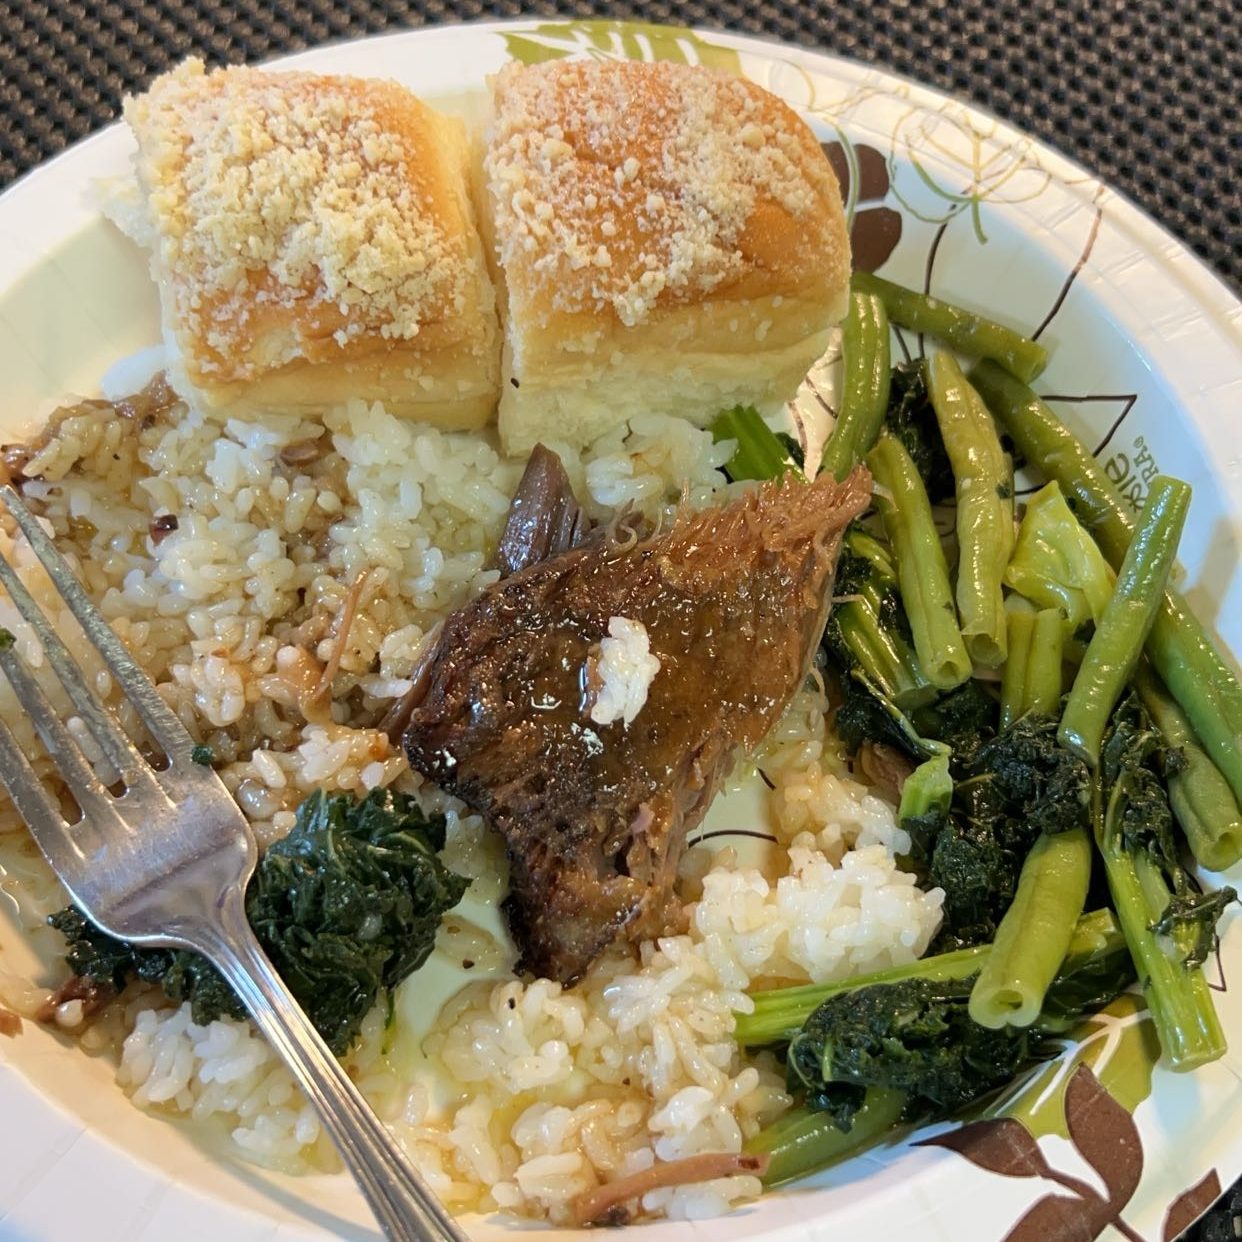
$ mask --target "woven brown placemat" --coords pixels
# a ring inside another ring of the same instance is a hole
[[[1236,0],[939,0],[878,0],[839,4],[829,0],[770,0],[761,3],[697,0],[612,4],[595,0],[537,0],[524,6],[505,0],[114,0],[0,0],[0,186],[117,114],[120,98],[191,51],[210,60],[254,60],[315,43],[429,23],[524,16],[639,16],[642,20],[723,27],[791,41],[878,63],[979,103],[1075,158],[1140,204],[1237,288],[1242,286],[1242,132],[1237,94],[1242,75],[1242,25]]]

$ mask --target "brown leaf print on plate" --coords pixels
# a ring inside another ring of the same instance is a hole
[[[1197,1183],[1174,1200],[1167,1211],[1162,1232],[1162,1242],[1172,1242],[1206,1212],[1221,1195],[1222,1189],[1217,1171],[1213,1168]]]
[[[891,255],[902,235],[902,217],[897,211],[883,204],[891,186],[885,157],[875,147],[859,144],[852,147],[858,170],[858,183],[850,234],[853,269],[869,272],[877,270]],[[842,143],[838,141],[821,144],[838,180],[843,200],[849,200],[851,183],[850,163]]]
[[[939,1146],[955,1151],[980,1168],[1005,1176],[1018,1177],[1052,1177],[1053,1173],[1036,1141],[1021,1123],[1011,1118],[999,1118],[975,1122],[918,1142],[915,1146]]]
[[[1143,1167],[1143,1155],[1141,1139],[1130,1113],[1112,1097],[1086,1065],[1080,1065],[1070,1079],[1065,1095],[1066,1120],[1072,1141],[1085,1160],[1099,1173],[1109,1193],[1109,1207],[1117,1213],[1128,1203],[1139,1183]]]
[[[1093,1195],[1094,1202],[1087,1202],[1081,1197],[1050,1195],[1037,1201],[1005,1236],[1003,1242],[1093,1242],[1109,1221],[1107,1205],[1098,1195]]]
[[[1143,1241],[1120,1216],[1138,1186],[1144,1162],[1140,1136],[1128,1111],[1109,1094],[1086,1063],[1077,1066],[1063,1094],[1068,1135],[1082,1158],[1097,1172],[1107,1191],[1107,1198],[1081,1180],[1050,1165],[1037,1142],[1020,1122],[1013,1118],[994,1118],[971,1122],[955,1130],[921,1141],[917,1146],[938,1146],[959,1153],[979,1168],[1009,1177],[1039,1177],[1056,1183],[1070,1194],[1050,1194],[1037,1201],[1012,1227],[1003,1242],[1092,1242],[1110,1225],[1131,1242]]]

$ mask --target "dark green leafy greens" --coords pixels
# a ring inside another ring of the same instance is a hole
[[[435,853],[444,846],[444,817],[424,815],[412,797],[378,789],[359,801],[352,794],[315,792],[302,803],[290,834],[269,848],[257,868],[246,894],[247,916],[263,948],[328,1045],[340,1056],[354,1043],[363,1018],[384,989],[393,989],[428,958],[442,915],[460,900],[469,882],[445,868]],[[50,919],[70,942],[65,956],[73,972],[120,989],[132,975],[162,987],[171,1000],[190,1002],[194,1021],[204,1023],[223,1015],[242,1016],[240,1003],[209,962],[189,952],[133,947],[100,932],[72,908]]]
[[[944,919],[934,947],[939,950],[989,942],[1013,899],[1022,865],[1038,834],[1091,825],[1091,779],[1085,763],[1057,742],[1055,719],[1028,713],[998,735],[979,742],[971,755],[969,748],[953,750],[954,792],[949,809],[938,806],[901,820],[912,841],[909,864],[922,883],[945,890]]]
[[[909,454],[922,479],[932,505],[954,496],[955,481],[928,390],[926,365],[923,359],[916,359],[892,368],[889,402],[885,416],[885,427],[898,439]]]
[[[107,935],[88,921],[76,907],[69,907],[49,917],[48,923],[62,933],[68,943],[65,959],[73,973],[120,991],[132,977],[161,987],[169,999],[177,1003],[190,1002],[194,1020],[201,1024],[220,1016],[243,1017],[244,1009],[228,985],[211,964],[199,955],[183,950],[138,948]]]
[[[786,1066],[789,1088],[807,1108],[828,1113],[839,1131],[848,1132],[868,1090],[883,1089],[902,1093],[908,1119],[945,1118],[1011,1080],[1018,1072],[1055,1052],[1053,1040],[1114,999],[1134,981],[1134,971],[1124,938],[1110,912],[1101,909],[1082,918],[1062,968],[1048,991],[1040,1016],[1030,1028],[988,1029],[970,1020],[968,1004],[978,969],[977,961],[962,969],[963,954],[933,955],[911,966],[904,978],[849,987],[824,985],[829,994],[815,1006],[813,987],[758,994],[766,1011],[785,1010],[786,1019],[803,1021],[787,1047]],[[738,1021],[745,1033],[746,1018]]]
[[[808,1107],[825,1107],[839,1116],[847,1110],[847,1100],[833,1091],[843,1084],[855,1088],[888,1087],[905,1093],[915,1113],[950,1113],[1009,1080],[1030,1057],[1030,1032],[1016,1028],[987,1029],[971,1021],[967,1006],[974,979],[958,980],[913,979],[846,992],[828,999],[814,1012],[788,1046],[787,1073],[791,1089],[803,1091]],[[853,1096],[855,1108],[862,1096]]]

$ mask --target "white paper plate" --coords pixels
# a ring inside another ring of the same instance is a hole
[[[478,106],[485,77],[512,55],[528,60],[574,55],[699,61],[739,70],[800,108],[851,174],[848,198],[859,254],[885,259],[882,273],[1041,330],[1054,358],[1038,387],[1088,440],[1137,507],[1157,467],[1194,484],[1194,498],[1183,544],[1184,587],[1202,616],[1234,651],[1242,650],[1242,574],[1238,573],[1242,455],[1235,417],[1242,406],[1242,308],[1186,250],[1126,201],[1068,161],[973,108],[877,70],[820,55],[724,34],[595,22],[470,26],[412,32],[311,51],[281,63],[319,70],[396,78],[442,107],[468,114]],[[708,1224],[644,1226],[650,1242],[787,1236],[849,1239],[906,1233],[933,1242],[1043,1242],[1102,1235],[1167,1239],[1242,1171],[1239,1053],[1189,1076],[1151,1069],[1144,1017],[1122,1007],[1101,1019],[1079,1061],[1053,1065],[1015,1107],[1039,1142],[1010,1119],[956,1131],[950,1145],[882,1148],[792,1190]],[[208,1242],[376,1236],[347,1177],[282,1178],[219,1159],[201,1136],[131,1108],[112,1081],[111,1067],[28,1025],[21,1037],[0,1043],[0,1237],[28,1242]],[[0,197],[0,438],[13,439],[70,393],[92,395],[112,362],[157,339],[156,303],[142,257],[97,215],[86,192],[94,178],[125,171],[128,137],[114,126],[48,163]],[[1242,932],[1234,918],[1210,970],[1225,1028],[1242,1049],[1242,1000],[1224,989],[1226,974],[1242,975]],[[5,969],[21,968],[23,948],[10,929],[0,941]],[[468,1228],[481,1242],[512,1230],[502,1222],[474,1220]]]

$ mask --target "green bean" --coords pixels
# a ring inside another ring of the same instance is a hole
[[[1043,401],[1001,368],[985,361],[973,368],[969,377],[1028,462],[1058,483],[1114,568],[1120,565],[1133,534],[1133,522],[1115,486],[1082,443],[1066,429]],[[1194,729],[1205,752],[1227,780],[1236,799],[1242,804],[1242,685],[1184,599],[1175,591],[1168,591],[1146,645],[1151,661]]]
[[[733,440],[737,446],[725,468],[733,480],[765,480],[778,478],[786,471],[796,468],[786,447],[753,407],[737,406],[719,414],[710,426],[714,442]]]
[[[1134,683],[1153,721],[1168,745],[1180,752],[1182,766],[1167,778],[1170,805],[1194,856],[1201,864],[1215,871],[1226,870],[1242,858],[1242,817],[1236,800],[1223,776],[1200,747],[1189,722],[1145,660],[1136,669]]]
[[[877,485],[876,502],[895,553],[902,598],[914,640],[916,653],[928,680],[939,689],[954,689],[971,675],[971,664],[959,628],[944,555],[924,485],[906,450],[896,438],[884,431],[867,458]]]
[[[1100,747],[1109,716],[1137,665],[1145,641],[1161,605],[1189,505],[1190,489],[1186,483],[1160,476],[1153,480],[1140,522],[1121,566],[1113,595],[1095,631],[1069,693],[1058,734],[1058,741],[1081,754],[1093,767],[1098,766]]]
[[[973,987],[969,1001],[969,1015],[978,1024],[993,1029],[1030,1026],[1039,1018],[1046,994],[1065,957],[1085,903],[1090,879],[1093,847],[1086,830],[1081,827],[1051,835],[1042,834],[1031,849],[1023,865],[1014,899],[997,929],[992,948]]]
[[[1037,613],[1026,681],[1025,705],[1027,710],[1054,716],[1059,712],[1062,692],[1063,633],[1060,614],[1055,610],[1046,609]]]
[[[1006,728],[1030,710],[1052,716],[1058,713],[1061,699],[1064,632],[1062,614],[1056,609],[1044,609],[1037,612],[1011,607],[1008,612],[1008,656],[1002,671],[1001,696],[1001,728]]]
[[[842,481],[871,448],[882,426],[888,403],[891,377],[889,325],[883,302],[879,298],[858,292],[851,292],[849,313],[843,325],[842,346],[844,371],[843,388],[836,424],[824,450],[822,468]]]
[[[1013,490],[1012,464],[1000,444],[993,418],[983,401],[966,380],[956,359],[945,351],[935,351],[928,361],[928,390],[954,476],[956,497],[956,528],[959,550],[955,596],[967,650],[975,664],[996,669],[1005,663],[1007,642],[1002,580],[1014,547]]]
[[[765,1186],[772,1187],[784,1184],[830,1166],[877,1142],[898,1123],[908,1098],[901,1091],[869,1087],[847,1133],[837,1127],[830,1114],[802,1107],[792,1110],[748,1140],[743,1149],[749,1154],[769,1154],[771,1159],[763,1178]]]
[[[1010,608],[1007,617],[1007,658],[1002,670],[1000,726],[1005,730],[1025,713],[1027,697],[1026,684],[1036,613],[1028,608]]]
[[[851,281],[853,290],[869,293],[882,299],[890,319],[902,327],[938,338],[970,357],[992,359],[1023,380],[1029,382],[1038,376],[1047,364],[1048,352],[1042,345],[1014,330],[982,316],[936,298],[909,289],[868,273],[856,272]]]

